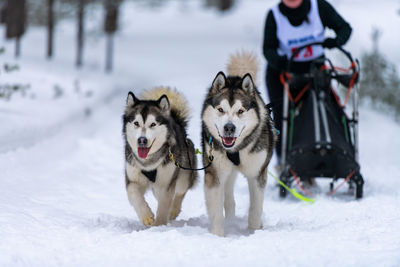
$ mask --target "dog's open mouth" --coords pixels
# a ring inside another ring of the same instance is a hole
[[[233,146],[235,144],[236,138],[237,137],[220,137],[222,138],[222,142],[224,146],[228,148]]]
[[[137,150],[138,154],[139,157],[143,159],[146,159],[152,146],[154,142],[154,139],[152,143],[149,147],[141,146],[139,146]]]
[[[143,159],[147,158],[147,156],[150,150],[150,147],[138,147],[138,156]]]

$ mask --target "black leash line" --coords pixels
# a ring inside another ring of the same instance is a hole
[[[182,166],[176,161],[174,156],[170,149],[169,150],[169,154],[170,160],[174,162],[175,166],[179,167],[180,169],[194,171],[198,171],[206,169],[211,166],[212,162],[214,159],[214,157],[212,153],[213,149],[212,137],[210,137],[209,141],[210,147],[208,159],[209,159],[209,163],[201,168],[193,169],[195,168],[190,168]],[[190,160],[190,157],[189,158]]]

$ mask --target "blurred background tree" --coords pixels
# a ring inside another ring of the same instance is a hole
[[[47,52],[47,56],[49,59],[52,58],[53,54],[53,50],[54,40],[53,42],[54,36],[54,0],[47,0],[47,23],[48,33]]]
[[[77,18],[78,24],[77,22],[78,27],[77,32],[77,52],[76,65],[79,69],[83,64],[83,56],[84,36],[84,23],[85,7],[87,3],[87,0],[78,0],[77,7]]]
[[[218,10],[222,12],[230,10],[234,5],[235,1],[235,0],[205,0],[205,5],[208,7],[214,7],[218,9]]]
[[[391,62],[380,52],[379,45],[379,40],[382,34],[382,32],[378,29],[374,29],[371,36],[373,45],[371,51],[363,53],[361,59],[361,69],[360,92],[360,97],[365,100],[368,99],[376,107],[391,111],[394,111],[396,117],[400,116],[400,80],[398,72],[395,65]]]
[[[88,10],[98,10],[102,4],[105,11],[103,28],[106,39],[106,57],[105,68],[106,72],[111,72],[113,64],[114,35],[118,30],[118,16],[122,0],[0,0],[0,22],[6,24],[6,36],[8,39],[15,38],[16,42],[15,53],[16,57],[20,56],[20,45],[21,37],[25,32],[27,25],[41,26],[45,26],[47,30],[46,58],[52,59],[55,53],[54,38],[56,31],[56,26],[59,21],[65,19],[76,19],[77,23],[76,44],[76,55],[75,64],[79,69],[83,64],[85,36],[85,22]],[[229,11],[234,5],[236,0],[205,0],[205,8],[215,8],[222,12]],[[153,8],[158,8],[165,5],[171,1],[165,0],[125,0],[130,1]],[[96,8],[88,8],[91,5]],[[101,25],[101,20],[98,24]]]
[[[19,57],[21,52],[20,49],[20,41],[22,36],[25,32],[26,28],[26,0],[6,0],[1,3],[1,22],[5,23],[6,29],[6,39],[14,39],[14,37],[16,41],[15,52],[15,57]]]
[[[118,30],[118,21],[119,7],[122,1],[123,0],[104,0],[105,15],[104,26],[104,33],[105,31],[107,37],[106,54],[106,59],[105,68],[106,72],[111,72],[112,70],[113,60],[113,40],[115,32]]]

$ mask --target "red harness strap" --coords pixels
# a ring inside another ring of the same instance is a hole
[[[331,196],[345,183],[354,175],[355,171],[354,170],[350,172],[350,173],[343,182],[328,194],[330,196]]]
[[[355,81],[358,76],[358,72],[355,72],[352,76],[352,77],[349,84],[348,91],[347,91],[345,100],[344,105],[345,106],[347,105],[350,94],[351,91],[355,83]]]
[[[291,79],[291,77],[289,73],[285,72],[280,74],[280,80],[284,88],[284,89],[288,95],[290,101],[296,103],[297,103],[309,88],[310,87],[310,83],[307,84],[300,92],[296,97],[294,100],[293,97],[290,91],[289,86],[285,79],[285,78],[289,80]]]
[[[343,105],[340,104],[340,101],[338,96],[332,87],[331,87],[337,102],[342,107],[346,106],[348,102],[352,88],[353,88],[356,80],[358,76],[358,72],[354,72],[349,83],[349,84],[346,95],[345,100]],[[357,66],[358,65],[354,62],[352,62],[350,68],[347,69],[335,66],[334,69],[337,70],[347,73],[356,68]],[[329,67],[324,65],[321,68],[321,70],[329,69]]]
[[[306,195],[310,196],[314,195],[313,194],[304,188],[301,184],[297,175],[293,170],[291,167],[289,170],[292,175],[293,175],[294,179],[296,182],[298,186]]]
[[[286,83],[285,78],[286,78],[290,80],[291,78],[290,74],[287,72],[282,72],[280,76],[280,80],[284,88],[284,89],[288,95],[289,96],[289,100],[292,102],[294,101],[292,96],[290,92],[289,85]]]
[[[296,97],[294,101],[296,103],[297,103],[309,88],[310,87],[310,83],[308,83]]]

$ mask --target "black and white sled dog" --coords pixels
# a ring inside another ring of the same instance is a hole
[[[139,218],[145,226],[165,224],[179,215],[183,199],[186,193],[194,184],[197,178],[197,171],[180,169],[177,165],[194,170],[197,166],[194,146],[191,140],[187,138],[186,131],[189,109],[185,98],[175,90],[164,87],[159,87],[143,93],[138,100],[132,92],[128,94],[125,112],[123,116],[123,134],[125,141],[125,160],[126,188],[129,201],[136,211]],[[151,188],[158,202],[157,212],[155,217],[144,197],[145,191]]]
[[[250,196],[250,205],[248,219],[248,228],[253,229],[262,229],[262,217],[264,194],[267,176],[267,167],[272,156],[273,147],[277,138],[270,115],[255,85],[254,80],[258,67],[256,57],[250,53],[242,52],[231,56],[228,65],[228,77],[222,71],[217,74],[207,95],[202,110],[202,136],[203,164],[208,165],[211,160],[209,156],[210,150],[214,157],[211,166],[205,170],[205,194],[207,210],[210,223],[210,231],[214,234],[224,236],[224,221],[223,208],[225,212],[225,218],[231,218],[235,216],[234,185],[236,175],[239,171],[247,178]]]

